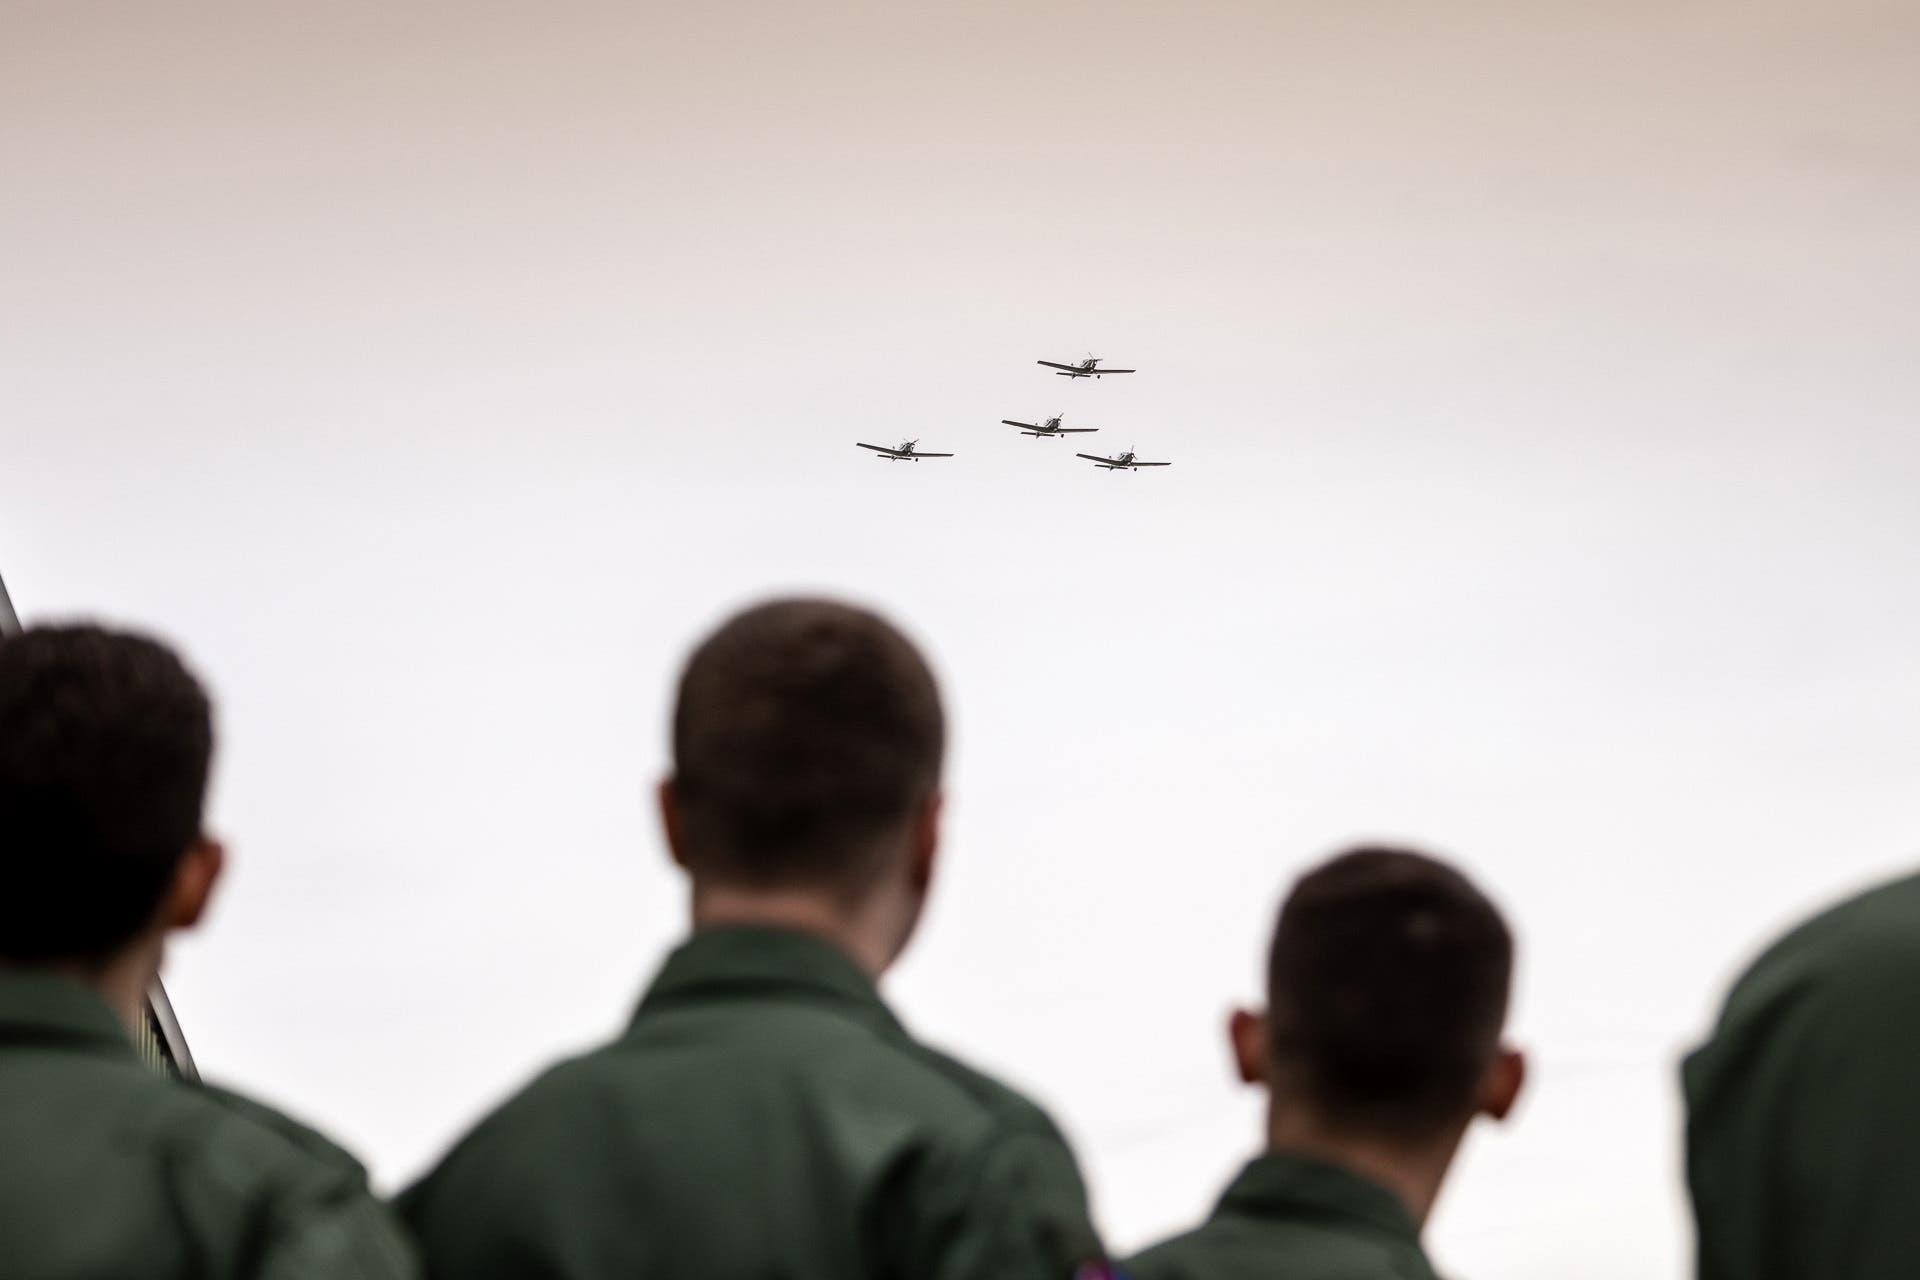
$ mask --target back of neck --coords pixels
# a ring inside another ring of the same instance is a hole
[[[96,964],[70,964],[55,966],[55,972],[90,987],[108,1003],[132,1038],[138,1040],[145,1028],[147,992],[158,974],[164,947],[158,936],[139,940],[107,960]]]
[[[1403,1202],[1416,1223],[1424,1227],[1464,1131],[1444,1134],[1424,1144],[1406,1143],[1374,1136],[1335,1131],[1309,1116],[1283,1113],[1276,1109],[1269,1119],[1269,1150],[1306,1156],[1345,1168],[1385,1187]]]
[[[692,907],[694,929],[739,925],[786,929],[816,936],[840,949],[876,982],[892,962],[894,950],[864,921],[859,911],[848,909],[830,895],[807,889],[750,889],[723,885],[695,884]]]

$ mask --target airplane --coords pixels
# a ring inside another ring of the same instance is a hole
[[[1079,364],[1065,364],[1041,360],[1036,363],[1054,370],[1057,376],[1066,376],[1072,378],[1097,378],[1110,374],[1127,374],[1137,371],[1132,369],[1099,369],[1099,358],[1089,356]]]
[[[1093,461],[1099,466],[1111,470],[1131,469],[1135,470],[1143,466],[1168,466],[1170,462],[1154,462],[1136,461],[1137,455],[1130,449],[1115,458],[1108,458],[1081,453],[1076,456]]]
[[[908,440],[903,442],[896,448],[889,448],[860,442],[856,442],[859,447],[872,450],[889,460],[906,460],[917,461],[923,458],[950,457],[955,455],[947,453],[924,453],[917,450],[917,440]]]
[[[1063,415],[1055,415],[1036,424],[1011,420],[1000,420],[1006,425],[1012,425],[1022,429],[1021,433],[1038,438],[1045,436],[1054,437],[1071,433],[1085,433],[1097,431],[1097,428],[1066,428],[1061,425]]]

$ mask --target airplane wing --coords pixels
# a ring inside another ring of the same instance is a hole
[[[1134,467],[1163,466],[1167,466],[1172,464],[1169,462],[1136,462],[1127,464]]]
[[[1011,425],[1030,430],[1038,430],[1040,429],[1038,424],[1029,423],[1012,420],[1000,420],[1004,425]]]
[[[893,457],[907,456],[894,449],[860,442],[856,442],[858,447],[870,450]]]
[[[950,453],[917,452],[911,456],[919,458],[930,458],[951,457],[956,455]]]
[[[1092,371],[1098,374],[1104,375],[1115,374],[1127,374],[1137,371],[1133,369],[1111,369],[1102,368]]]
[[[1122,465],[1117,460],[1083,453],[1079,453],[1075,456],[1112,466],[1117,466]]]
[[[1055,428],[1054,431],[1061,434],[1082,433],[1088,433],[1100,430],[1096,428],[1063,428]]]
[[[1054,369],[1076,373],[1080,372],[1079,367],[1072,365],[1062,364],[1055,362],[1041,360],[1036,362],[1037,364]]]

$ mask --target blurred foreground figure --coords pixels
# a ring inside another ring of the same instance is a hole
[[[1287,1276],[1288,1280],[1428,1280],[1432,1275],[1419,1235],[1469,1123],[1480,1113],[1504,1119],[1523,1085],[1524,1060],[1501,1042],[1513,964],[1511,935],[1496,909],[1456,870],[1419,854],[1366,848],[1336,858],[1300,879],[1283,907],[1270,951],[1268,1010],[1235,1012],[1229,1030],[1241,1079],[1270,1091],[1267,1149],[1237,1175],[1206,1224],[1148,1250],[1124,1268],[1132,1280],[1229,1280]]]
[[[1698,1275],[1702,1280],[1872,1280],[1920,1275],[1920,875],[1889,884],[1839,905],[1796,929],[1768,950],[1735,985],[1710,1041],[1687,1059],[1682,1070],[1687,1107],[1687,1169],[1697,1227]]]
[[[404,1280],[417,1274],[410,1252],[353,1160],[323,1139],[254,1103],[153,1073],[138,1058],[134,1040],[145,1028],[144,992],[157,974],[168,933],[199,921],[223,864],[222,848],[201,833],[202,808],[212,744],[210,707],[200,686],[167,649],[141,637],[79,627],[35,629],[0,641],[0,1092],[0,1272],[9,1280],[66,1280],[88,1277]]]
[[[1019,1095],[916,1042],[882,1003],[874,985],[907,944],[925,907],[937,860],[944,719],[934,680],[917,651],[880,617],[835,603],[795,600],[755,607],[729,621],[694,653],[682,676],[673,723],[674,772],[658,792],[667,845],[692,882],[692,936],[666,959],[622,1038],[551,1070],[485,1120],[400,1203],[423,1245],[430,1274],[448,1280],[629,1280],[638,1276],[689,1280],[1063,1280],[1101,1261],[1074,1160],[1048,1117]]]

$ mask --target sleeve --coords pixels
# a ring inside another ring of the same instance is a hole
[[[899,1246],[890,1273],[920,1280],[1069,1280],[1106,1275],[1106,1254],[1090,1221],[1085,1190],[1073,1158],[1060,1135],[1050,1127],[998,1134],[993,1141],[942,1169],[942,1162],[927,1162],[918,1176],[899,1188],[898,1212],[908,1219],[909,1229],[892,1233]]]
[[[411,1241],[369,1187],[364,1170],[350,1155],[310,1129],[266,1107],[217,1088],[198,1086],[183,1094],[168,1127],[164,1156],[171,1199],[196,1257],[195,1274],[207,1277],[245,1277],[249,1280],[419,1280],[421,1273]]]

